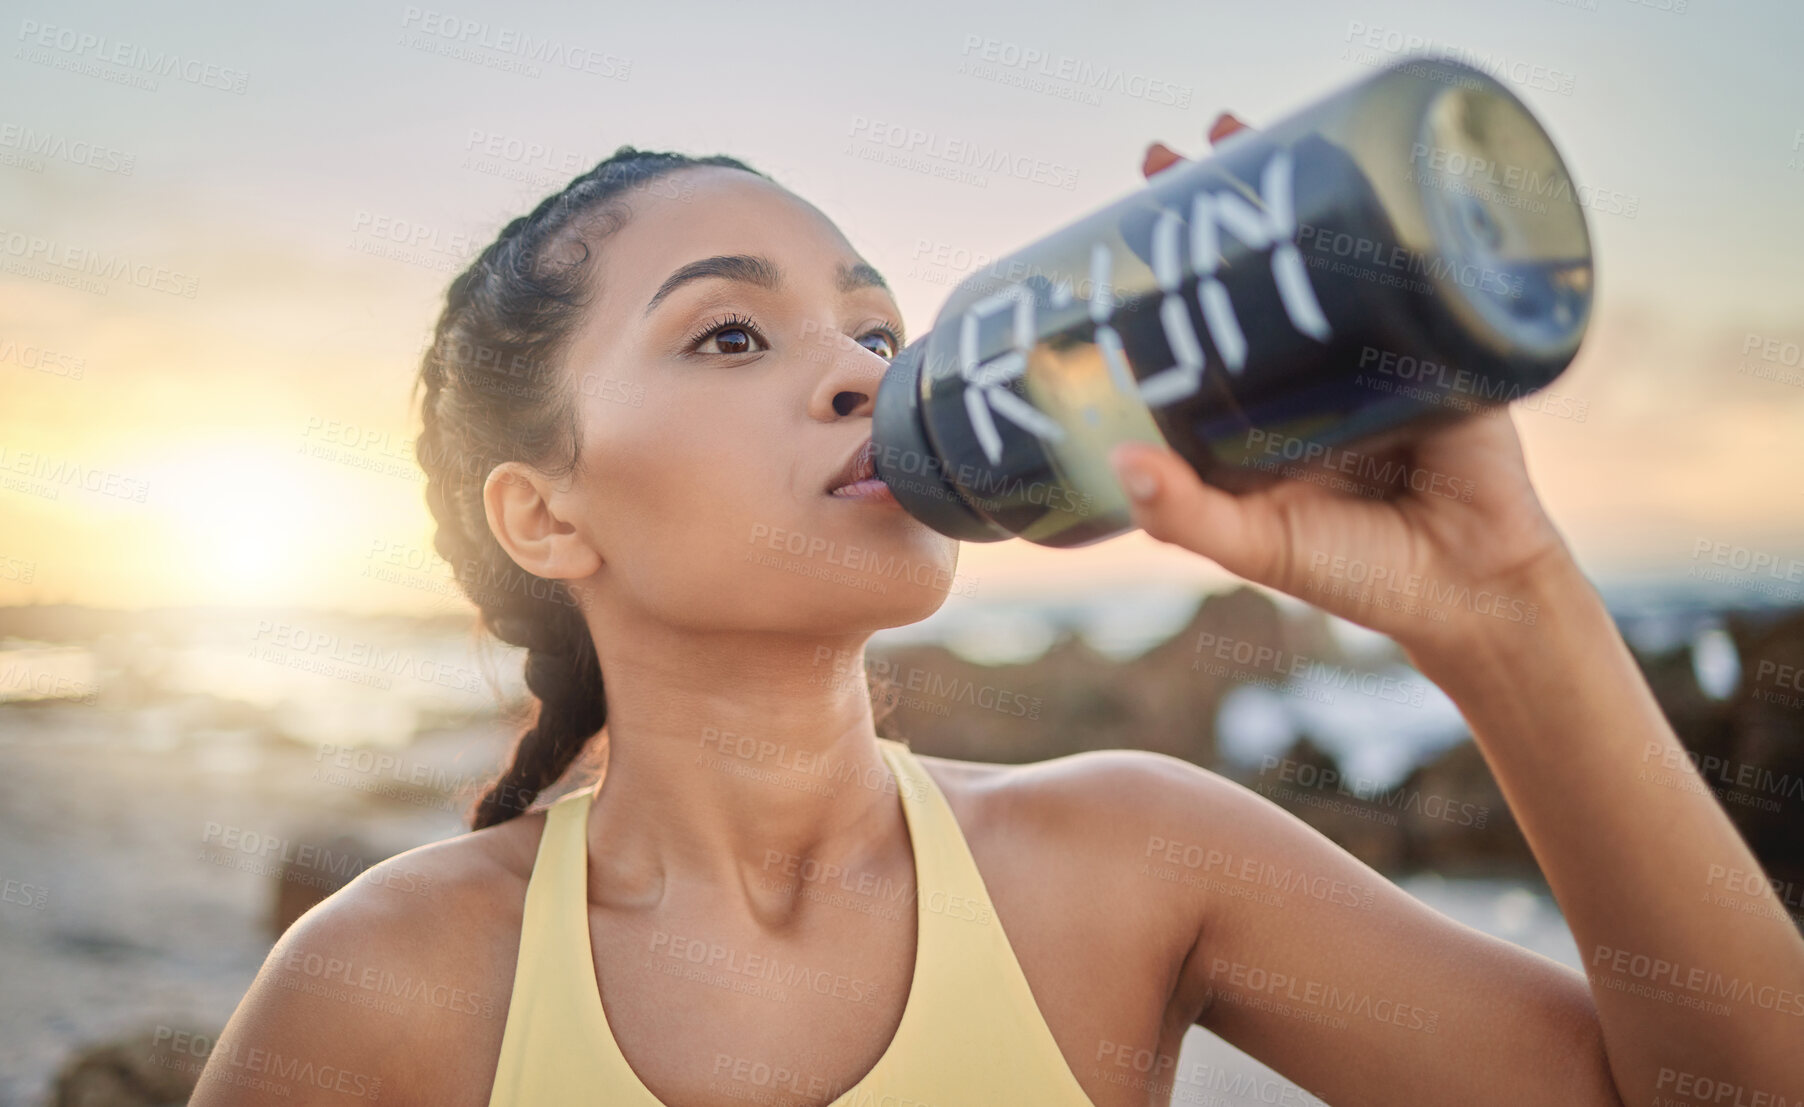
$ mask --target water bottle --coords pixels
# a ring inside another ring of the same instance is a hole
[[[1483,71],[1448,60],[1409,58],[1265,128],[1231,134],[1207,158],[1165,169],[1140,189],[969,275],[952,292],[929,331],[897,353],[879,386],[872,427],[875,470],[907,512],[942,534],[974,542],[1018,537],[1053,548],[1088,545],[1132,530],[1127,500],[1106,460],[1111,446],[1130,438],[1171,446],[1210,484],[1240,493],[1323,461],[1354,470],[1427,428],[1542,389],[1571,363],[1588,322],[1593,284],[1589,233],[1575,186],[1549,137],[1515,96]]]

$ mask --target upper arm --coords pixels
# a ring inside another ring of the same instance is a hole
[[[1458,923],[1415,899],[1298,818],[1243,786],[1173,757],[1135,752],[1107,772],[1135,778],[1134,799],[1114,805],[1130,817],[1115,843],[1149,882],[1149,893],[1177,905],[1193,942],[1176,986],[1201,1010],[1196,1022],[1337,1107],[1371,1104],[1617,1104],[1590,989],[1583,975],[1536,954]]]
[[[360,1100],[445,1105],[486,1103],[506,1014],[514,959],[485,948],[471,916],[479,901],[446,860],[443,843],[393,857],[365,872],[304,915],[280,937],[209,1055],[191,1104],[200,1107],[276,1104],[343,1104]]]

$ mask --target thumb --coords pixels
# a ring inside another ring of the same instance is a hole
[[[1258,546],[1253,542],[1247,504],[1231,493],[1203,482],[1194,469],[1174,449],[1143,442],[1117,443],[1108,458],[1129,501],[1133,522],[1153,538],[1206,556],[1237,575],[1257,580]]]

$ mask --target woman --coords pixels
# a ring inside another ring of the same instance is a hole
[[[1215,1096],[1174,1064],[1185,1028],[1199,1023],[1332,1104],[1610,1104],[1804,1093],[1804,939],[1755,890],[1759,866],[1699,780],[1649,784],[1637,770],[1692,771],[1607,613],[1536,500],[1507,409],[1471,418],[1422,440],[1410,463],[1472,484],[1469,501],[1427,493],[1374,502],[1293,480],[1238,499],[1207,486],[1170,450],[1123,445],[1113,459],[1148,533],[1390,636],[1460,705],[1571,925],[1590,978],[1447,920],[1263,798],[1177,758],[1124,749],[1005,767],[924,757],[876,734],[862,664],[869,634],[926,617],[944,601],[958,547],[910,518],[871,481],[865,454],[877,381],[906,339],[890,292],[822,213],[740,162],[621,150],[505,231],[452,286],[422,371],[424,428],[419,444],[442,552],[498,637],[523,647],[540,712],[465,835],[397,855],[318,906],[282,936],[215,1050],[194,1103],[612,1104],[680,1107],[740,1103],[1129,1105]],[[530,810],[607,723],[603,784]],[[861,548],[912,571],[866,588],[856,570],[771,550]],[[1179,159],[1155,143],[1143,168],[1149,176]],[[1311,1102],[1297,1089],[1263,1087],[1264,1102]]]

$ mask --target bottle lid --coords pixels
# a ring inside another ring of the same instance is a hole
[[[922,364],[931,332],[915,340],[895,355],[879,386],[873,413],[873,461],[876,474],[893,492],[898,502],[908,513],[936,531],[959,540],[983,542],[1004,540],[1016,536],[979,515],[944,476],[944,462],[925,437],[920,408]]]

